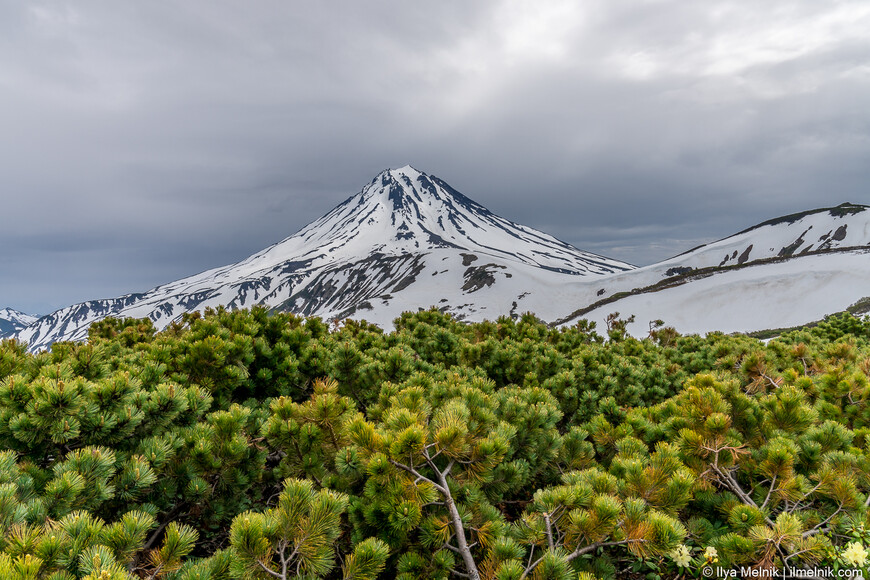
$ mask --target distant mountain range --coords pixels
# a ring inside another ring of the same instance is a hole
[[[0,311],[0,338],[10,336],[15,334],[34,322],[39,318],[8,308],[2,308]]]
[[[0,311],[0,337],[17,337],[36,351],[60,340],[84,340],[89,324],[106,317],[148,317],[161,329],[184,313],[218,305],[239,309],[256,305],[329,319],[362,318],[386,327],[402,312],[435,306],[462,320],[493,319],[529,311],[554,324],[572,324],[581,317],[602,322],[611,311],[637,315],[633,333],[644,334],[649,320],[660,318],[684,332],[748,331],[802,324],[848,307],[870,293],[870,213],[867,206],[847,204],[774,219],[724,239],[643,268],[582,251],[547,234],[497,216],[437,178],[408,167],[381,172],[357,194],[290,237],[238,263],[208,271],[140,293],[76,304],[37,319],[8,309]]]

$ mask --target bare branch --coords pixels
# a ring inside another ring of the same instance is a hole
[[[740,498],[745,504],[758,508],[759,506],[752,499],[742,488],[730,472],[725,472],[716,463],[710,466],[719,476],[721,482]],[[767,516],[765,516],[765,521],[772,527],[776,524]]]
[[[548,546],[550,550],[555,550],[550,518],[550,513],[543,513],[544,517],[546,526],[546,533],[548,541]]]
[[[439,472],[442,478],[447,478],[445,477],[449,474],[456,462],[456,460],[452,458],[444,470]]]
[[[278,573],[272,570],[259,560],[256,560],[257,564],[259,565],[261,569],[274,578],[278,578],[282,580],[287,580],[287,576]]]
[[[459,549],[453,546],[448,543],[442,544],[442,548],[445,548],[455,553],[459,553]]]
[[[418,481],[424,481],[432,485],[443,494],[448,493],[448,490],[429,478],[419,473],[417,470],[410,466],[398,462],[389,458],[389,462],[393,465],[415,476]]]
[[[840,504],[835,512],[834,512],[827,518],[818,524],[810,530],[806,531],[802,534],[802,538],[806,538],[813,535],[817,533],[838,514],[843,510],[843,504]]]
[[[770,483],[770,487],[766,496],[760,508],[763,510],[767,505],[773,491],[776,483],[777,477],[778,476],[774,475]]]

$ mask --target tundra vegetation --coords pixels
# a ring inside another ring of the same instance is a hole
[[[361,321],[335,324],[256,309],[188,315],[159,333],[148,320],[105,320],[92,326],[87,343],[56,343],[49,353],[28,354],[26,346],[10,340],[0,344],[0,579],[126,579],[475,579],[700,578],[704,566],[772,568],[865,567],[870,530],[870,321],[845,314],[765,343],[745,336],[682,336],[656,321],[643,341],[626,335],[624,319],[610,317],[604,338],[585,320],[570,328],[552,329],[530,316],[464,325],[435,310],[401,315],[390,333]]]

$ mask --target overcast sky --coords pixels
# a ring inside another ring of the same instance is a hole
[[[123,295],[236,261],[290,235],[359,190],[382,169],[408,164],[442,179],[499,215],[546,231],[584,249],[643,266],[782,214],[845,202],[870,204],[870,1],[567,0],[413,2],[340,0],[326,2],[185,0],[51,2],[0,0],[0,304],[39,315],[82,300]]]

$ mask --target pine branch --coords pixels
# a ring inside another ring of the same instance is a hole
[[[783,558],[783,562],[784,566],[788,564],[786,563],[791,559],[802,554],[813,551],[811,547],[803,550],[789,554],[787,557]]]
[[[621,545],[627,545],[633,543],[645,543],[649,540],[641,539],[628,539],[619,541],[605,542],[596,542],[584,547],[579,547],[564,559],[569,562],[572,561],[578,557],[594,551],[600,548]],[[525,569],[519,580],[525,580],[543,560],[545,555],[536,560]]]
[[[790,510],[788,510],[788,513],[791,513],[800,507],[802,509],[809,506],[811,504],[804,504],[800,503],[808,498],[814,493],[823,485],[826,483],[826,480],[822,478],[819,483],[804,495],[800,499],[795,502],[795,506]]]
[[[451,459],[447,466],[444,470],[439,472],[441,478],[446,478],[446,477],[450,472],[456,461],[455,459]]]
[[[389,458],[389,462],[393,465],[415,476],[420,481],[424,481],[432,485],[443,494],[448,494],[449,490],[445,487],[443,487],[431,479],[419,473],[414,467],[403,464]]]
[[[802,534],[802,538],[806,538],[811,536],[817,533],[838,514],[843,510],[843,504],[840,504],[835,512],[834,512],[827,518],[818,524],[810,530],[806,531]]]
[[[567,556],[566,560],[570,562],[580,556],[589,553],[598,549],[598,548],[630,544],[635,543],[647,543],[649,540],[638,538],[634,539],[630,539],[610,542],[599,542],[583,548],[579,548]]]
[[[799,357],[799,359],[802,364],[804,372],[804,375],[807,376],[808,374],[808,367],[806,361],[804,357]]]
[[[442,546],[442,548],[445,548],[455,553],[459,553],[459,549],[445,542]]]
[[[144,551],[151,549],[151,548],[160,536],[162,532],[174,519],[182,510],[183,504],[179,504],[168,513],[164,522],[159,525],[146,542],[142,549]]]
[[[294,448],[298,457],[300,464],[304,464],[305,460],[305,456],[299,447],[297,439],[294,436],[291,440]],[[313,474],[306,471],[305,473],[306,477],[311,477],[317,483],[318,487],[323,488],[322,481]]]
[[[554,550],[554,543],[552,531],[551,527],[550,514],[548,513],[543,513],[544,517],[546,526],[546,533],[548,542],[548,546],[550,550]]]
[[[452,460],[444,472],[437,471],[440,486],[454,527],[454,533],[458,546],[459,552],[462,557],[471,580],[480,580],[480,575],[466,540],[465,533],[461,517],[454,501],[446,480],[446,475],[452,468],[454,463]]]
[[[424,449],[424,454],[430,466],[434,469],[438,479],[438,483],[418,472],[413,465],[406,465],[392,459],[388,459],[391,464],[415,476],[420,480],[430,483],[443,495],[454,527],[454,532],[458,545],[458,552],[462,557],[468,571],[469,577],[473,580],[479,580],[480,576],[466,539],[461,517],[453,499],[446,478],[455,464],[455,459],[450,461],[443,471],[437,469],[428,454],[428,450]]]
[[[286,577],[289,559],[290,561],[295,555],[298,549],[294,550],[290,557],[285,557],[285,553],[287,546],[286,539],[280,543],[280,548],[278,552],[279,557],[282,567],[282,576]]]
[[[763,510],[767,505],[776,484],[777,476],[773,475],[768,492],[762,504],[759,509]]]
[[[717,456],[717,462],[711,465],[711,467],[719,476],[721,481],[746,504],[756,508],[760,508],[742,488],[736,480],[735,480],[730,472],[726,473],[718,466],[718,454]],[[775,524],[769,517],[765,515],[765,520],[772,528]]]
[[[283,580],[287,580],[287,576],[278,573],[272,570],[264,564],[260,560],[256,560],[257,564],[259,565],[261,569],[271,576]]]
[[[157,577],[164,567],[165,563],[161,563],[148,578],[148,580],[153,580]]]
[[[423,450],[423,454],[430,463],[444,451],[443,449],[439,449],[434,455],[430,456],[429,453],[429,449],[437,447],[437,443],[433,442],[425,446]]]
[[[772,378],[763,372],[759,375],[768,381],[774,389],[778,389],[782,381],[780,378],[780,383],[778,383]]]

